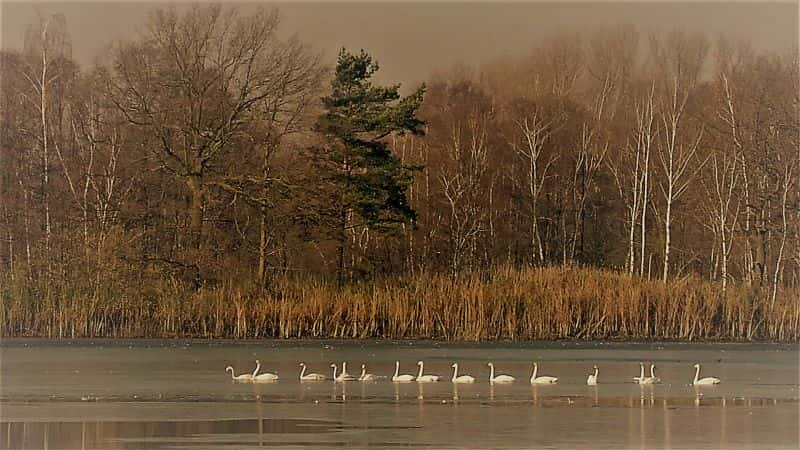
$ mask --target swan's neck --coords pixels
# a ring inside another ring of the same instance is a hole
[[[494,367],[493,365],[490,365],[490,380],[494,380],[495,376],[495,372]]]
[[[423,376],[423,369],[424,363],[421,362],[419,365],[419,370],[417,379]]]
[[[334,379],[337,378],[337,367],[339,367],[335,365],[332,367],[333,371],[333,377]]]
[[[640,379],[643,379],[645,375],[644,369],[644,365],[640,363]]]
[[[235,379],[235,374],[233,368],[230,368],[230,367],[226,369],[226,371],[230,371],[232,379]]]
[[[596,378],[598,376],[599,370],[596,366],[594,369],[594,377]]]
[[[694,378],[694,379],[695,384],[698,380],[699,378],[700,367],[698,365],[696,368],[696,372]]]
[[[304,364],[300,367],[302,367],[300,375],[300,378],[303,378],[304,375],[306,370],[306,366]]]
[[[260,369],[260,362],[257,362],[256,367],[252,374],[252,376],[254,376],[255,377]]]
[[[394,375],[394,377],[397,377],[399,374],[399,361],[396,361],[396,369]]]
[[[366,373],[366,371],[365,366],[362,366],[361,377],[364,377]]]
[[[346,362],[343,362],[342,374],[343,373],[344,375],[347,371],[346,370]]]
[[[454,368],[453,377],[452,379],[454,380],[458,378],[457,377],[458,365],[457,364],[452,368]]]
[[[538,368],[537,364],[534,364],[534,367],[532,375],[531,380],[535,380],[537,378],[537,374]]]
[[[650,374],[651,378],[655,378],[654,369],[654,365],[651,365],[650,368]]]

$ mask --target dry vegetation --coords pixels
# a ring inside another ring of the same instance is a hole
[[[518,270],[506,267],[486,276],[466,277],[456,280],[444,275],[429,275],[356,284],[341,288],[328,282],[284,279],[275,286],[275,293],[232,287],[193,291],[167,285],[123,292],[106,291],[93,298],[70,290],[50,296],[48,302],[38,301],[24,287],[2,291],[2,336],[44,336],[54,338],[98,337],[307,338],[424,338],[455,340],[535,339],[576,339],[797,340],[800,335],[800,306],[797,291],[784,291],[774,304],[737,285],[723,297],[717,284],[691,277],[665,283],[634,278],[612,271],[584,268],[547,267]]]

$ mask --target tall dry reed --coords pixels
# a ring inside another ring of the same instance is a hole
[[[438,274],[377,280],[343,287],[317,279],[280,279],[269,290],[231,285],[194,291],[169,282],[143,290],[100,289],[89,294],[79,289],[65,289],[41,298],[29,287],[7,285],[0,292],[0,323],[2,336],[35,336],[57,338],[104,337],[301,338],[429,338],[453,340],[548,339],[593,339],[760,340],[797,341],[800,335],[800,291],[782,290],[773,308],[765,292],[742,285],[733,285],[724,298],[717,284],[691,277],[670,282],[650,281],[607,270],[569,267],[522,268],[500,268],[488,274],[467,276],[457,279]]]

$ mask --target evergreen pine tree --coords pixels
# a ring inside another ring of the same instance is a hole
[[[359,54],[353,54],[343,49],[339,55],[330,95],[323,98],[324,111],[317,120],[316,130],[326,138],[325,145],[315,151],[315,160],[321,171],[321,179],[326,192],[328,224],[334,229],[334,238],[338,244],[338,275],[341,283],[345,277],[345,256],[348,249],[348,233],[358,228],[369,227],[370,231],[388,232],[403,223],[413,222],[416,214],[409,204],[406,193],[412,181],[415,168],[404,164],[391,153],[385,138],[394,133],[407,133],[422,134],[423,122],[415,116],[423,98],[424,85],[408,96],[401,98],[398,84],[386,87],[373,85],[370,80],[379,67],[369,54],[362,50]]]

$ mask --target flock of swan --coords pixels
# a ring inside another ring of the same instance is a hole
[[[400,374],[400,363],[396,360],[394,374],[390,377],[379,376],[367,372],[365,363],[361,365],[361,374],[357,376],[347,373],[347,362],[342,362],[342,371],[338,373],[338,366],[334,364],[329,365],[333,369],[332,380],[336,382],[359,381],[375,381],[388,378],[393,382],[438,382],[445,379],[438,375],[424,374],[424,361],[417,361],[418,370],[417,375],[407,374]],[[259,373],[261,366],[260,361],[256,359],[256,369],[251,373],[236,375],[232,366],[226,366],[226,372],[230,372],[233,381],[239,382],[262,383],[275,382],[279,380],[279,375],[271,373]],[[655,364],[650,364],[650,376],[645,376],[644,363],[640,363],[640,375],[632,378],[636,384],[657,384],[661,382],[660,378],[655,375]],[[557,377],[538,375],[538,364],[534,363],[530,383],[535,385],[544,384],[554,384],[558,381]],[[516,381],[515,377],[505,374],[495,374],[495,368],[493,363],[489,361],[488,365],[490,369],[489,383],[512,383]],[[307,367],[305,363],[300,363],[301,370],[299,377],[300,382],[323,381],[327,380],[327,376],[317,373],[306,373]],[[700,364],[694,364],[695,374],[692,385],[698,386],[719,384],[721,380],[715,377],[699,378]],[[473,383],[477,380],[469,375],[458,375],[458,363],[452,364],[453,374],[450,380],[453,383]],[[591,386],[598,385],[599,368],[595,365],[592,373],[588,376],[586,384]]]

